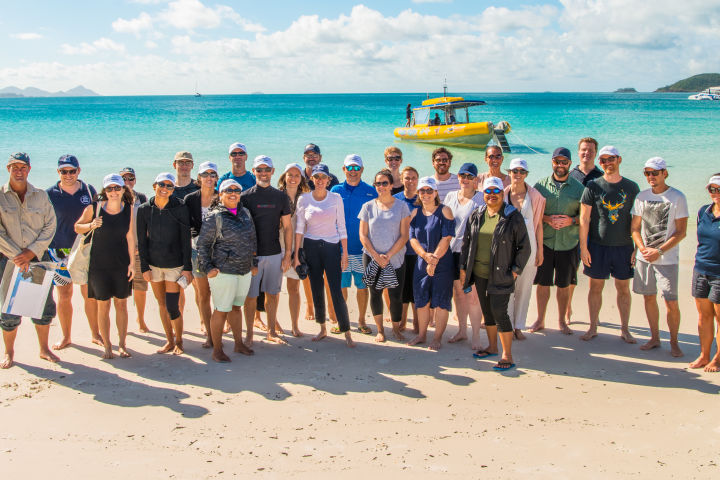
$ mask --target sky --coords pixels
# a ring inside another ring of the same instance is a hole
[[[35,87],[56,92],[82,85],[104,95],[141,95],[192,94],[196,85],[203,94],[286,93],[421,92],[440,90],[445,77],[452,92],[610,91],[627,86],[646,92],[698,73],[720,72],[720,0],[560,0],[556,1],[412,0],[321,1],[167,0],[41,0],[5,1],[0,10],[0,86]]]

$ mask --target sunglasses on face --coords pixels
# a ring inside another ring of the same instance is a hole
[[[315,181],[323,181],[329,178],[329,177],[323,174],[320,174],[312,176],[312,179]]]
[[[502,159],[504,158],[502,154],[490,154],[492,155],[487,155],[486,159],[487,158],[490,159]]]
[[[385,158],[388,160],[386,161],[401,161],[402,159],[402,157],[400,156],[389,156]]]
[[[244,152],[231,152],[230,155],[232,157],[245,156],[248,154]]]
[[[171,183],[160,182],[156,184],[158,188],[169,190],[172,190],[176,187]]]
[[[476,178],[475,176],[471,174],[464,173],[462,174],[458,174],[458,177],[462,179],[471,180],[472,180]]]
[[[430,195],[434,193],[434,190],[430,188],[429,188],[418,189],[418,193],[424,195]]]
[[[108,192],[118,192],[124,189],[124,187],[120,186],[107,186],[109,187],[105,187],[105,191]]]
[[[191,166],[195,163],[193,161],[187,160],[180,160],[176,161],[176,164],[182,166]]]
[[[617,157],[615,156],[608,156],[610,157],[602,158],[602,156],[599,160],[599,163],[602,164],[611,163],[617,160]]]
[[[484,190],[484,193],[489,195],[491,194],[496,195],[501,193],[502,191],[501,189],[494,187],[496,188],[489,188]]]
[[[719,194],[720,192],[720,187],[713,187],[711,186],[707,188],[708,192],[712,194]]]
[[[226,189],[222,191],[222,193],[231,194],[237,194],[241,193],[242,190],[238,188],[234,187],[230,187],[232,188],[226,188]]]
[[[659,175],[660,174],[662,170],[648,170],[650,171],[645,171],[643,172],[646,177],[651,176],[655,177]]]
[[[348,171],[356,171],[358,172],[363,168],[357,165],[351,165],[344,168]]]
[[[199,174],[199,176],[202,178],[213,177],[213,178],[217,177],[217,173],[213,172],[204,172]]]
[[[122,177],[125,182],[131,182],[136,180],[136,177],[132,176],[125,176],[123,177]]]
[[[570,165],[571,161],[567,160],[563,160],[553,159],[553,163],[558,164],[556,165],[566,166]]]
[[[526,170],[522,169],[512,169],[509,171],[513,174],[521,174],[523,175],[528,173]]]
[[[272,168],[270,167],[257,167],[259,168],[255,168],[255,171],[259,173],[268,173],[272,171]]]
[[[59,170],[59,174],[62,175],[72,175],[76,174],[78,170],[76,169],[62,169],[64,170]]]
[[[390,182],[386,180],[384,181],[378,181],[374,182],[374,186],[377,187],[386,187],[390,185]]]

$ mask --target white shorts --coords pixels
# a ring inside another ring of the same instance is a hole
[[[160,282],[167,281],[174,282],[178,280],[182,274],[183,268],[182,266],[173,268],[165,268],[157,267],[150,265],[150,268],[152,276],[152,282]]]
[[[213,278],[208,278],[211,294],[212,302],[216,310],[220,312],[230,312],[233,306],[242,306],[245,302],[252,276],[250,272],[244,275],[238,275],[219,273]]]

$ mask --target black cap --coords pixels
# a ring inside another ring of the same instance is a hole
[[[565,157],[571,160],[571,155],[570,150],[564,147],[559,147],[554,150],[552,157],[552,159],[561,156]]]
[[[310,143],[311,144],[307,144],[304,149],[304,153],[311,151],[317,154],[321,154],[320,148],[316,144]]]

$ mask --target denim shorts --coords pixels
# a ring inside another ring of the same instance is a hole
[[[706,298],[715,304],[720,304],[720,277],[702,274],[695,269],[693,270],[692,285],[692,296],[695,298],[705,299]]]

